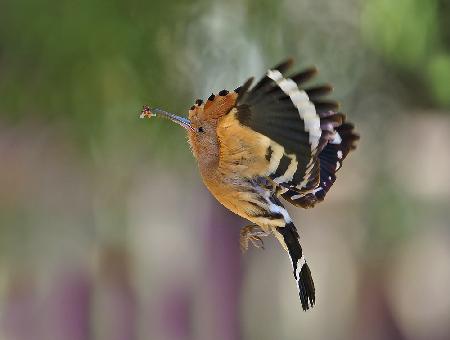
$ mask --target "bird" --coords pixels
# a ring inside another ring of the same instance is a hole
[[[186,129],[191,150],[196,159],[203,182],[215,198],[228,209],[252,223],[241,229],[240,236],[241,249],[246,250],[250,242],[257,247],[263,246],[262,237],[273,235],[289,255],[302,309],[306,311],[316,304],[316,295],[314,283],[300,240],[299,232],[281,200],[300,208],[311,208],[323,200],[336,179],[336,174],[349,152],[355,149],[359,135],[354,132],[354,125],[346,120],[346,116],[338,110],[339,103],[324,98],[334,89],[330,84],[306,86],[318,71],[316,67],[310,67],[290,76],[285,75],[294,62],[290,58],[268,70],[264,76],[253,86],[254,76],[233,91],[223,90],[205,100],[197,99],[189,110],[187,118],[157,108],[153,109],[145,105],[140,114],[141,118],[161,117],[166,118]]]

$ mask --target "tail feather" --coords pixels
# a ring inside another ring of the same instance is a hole
[[[299,240],[299,236],[296,228],[292,222],[291,222],[282,227],[278,227],[277,230],[281,235],[291,260],[293,268],[293,273],[298,285],[299,295],[303,310],[307,310],[315,305],[315,289],[314,284],[309,267],[306,262]]]

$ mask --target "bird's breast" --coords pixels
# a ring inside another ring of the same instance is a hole
[[[206,167],[199,164],[203,180],[208,189],[220,203],[233,212],[242,217],[247,219],[268,231],[273,227],[284,225],[283,216],[273,213],[273,203],[270,199],[274,194],[274,187],[267,176],[271,170],[270,157],[267,157],[267,152],[271,147],[273,143],[269,138],[239,123],[235,116],[236,110],[234,109],[220,119],[217,126],[217,133],[219,160],[215,167]]]

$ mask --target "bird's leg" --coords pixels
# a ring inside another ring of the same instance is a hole
[[[240,243],[242,252],[248,251],[249,241],[257,248],[261,248],[264,249],[263,239],[262,241],[261,237],[264,237],[269,235],[269,234],[263,231],[259,226],[255,224],[252,224],[241,228],[240,233]]]

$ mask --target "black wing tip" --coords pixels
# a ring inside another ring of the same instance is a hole
[[[241,89],[241,93],[246,93],[244,92],[248,91],[254,80],[254,77],[250,77],[250,79],[249,77],[243,85],[242,85]]]
[[[310,66],[310,67],[305,68],[301,71],[291,76],[290,78],[300,86],[312,79],[312,78],[316,76],[319,71],[318,67],[314,66]]]
[[[340,106],[341,106],[339,102],[335,100],[318,100],[314,99],[312,101],[314,105],[320,116],[320,113],[324,112],[328,113],[329,112],[335,112],[339,111]]]
[[[334,88],[332,84],[326,83],[326,84],[314,86],[312,87],[306,88],[304,89],[311,101],[317,100],[328,95],[329,94],[334,91]]]
[[[287,58],[287,59],[273,67],[272,69],[277,70],[281,73],[283,74],[284,73],[294,64],[294,58],[290,57]]]
[[[254,80],[254,77],[251,77],[247,79],[243,85],[235,89],[235,91],[238,95],[236,102],[240,102],[248,92]]]
[[[315,289],[314,284],[309,266],[305,263],[304,263],[300,272],[300,275],[298,279],[299,296],[301,301],[302,309],[305,311],[311,308],[315,305]]]
[[[350,151],[356,149],[357,143],[360,139],[360,135],[354,131],[354,124],[350,122],[343,122],[343,124],[336,128],[336,130],[340,135],[342,139],[342,146],[344,153],[344,159]]]

